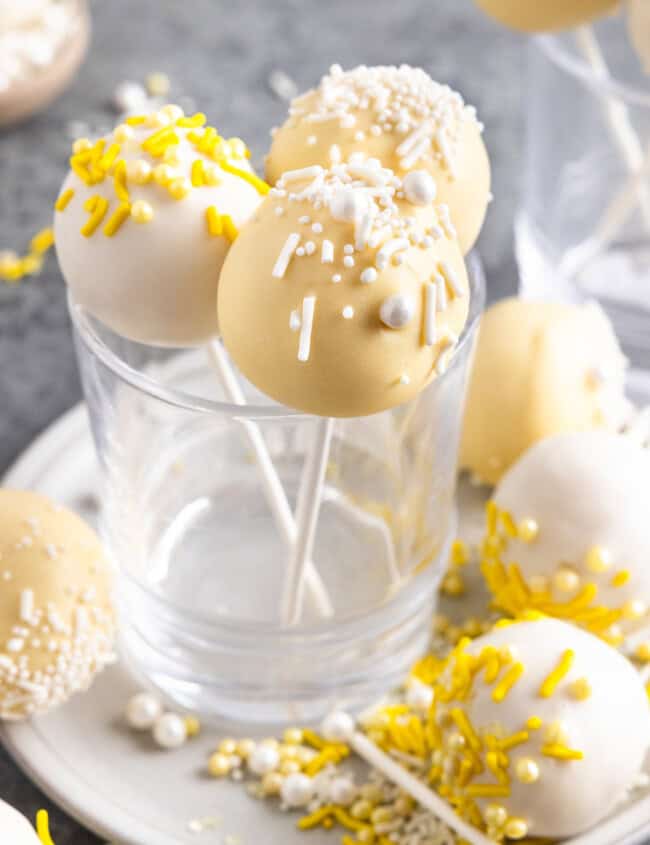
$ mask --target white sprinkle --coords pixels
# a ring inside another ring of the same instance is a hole
[[[7,650],[11,652],[19,652],[23,649],[24,645],[24,640],[21,638],[12,638],[8,640],[6,646]]]
[[[411,380],[410,379],[409,375],[406,373],[402,373],[400,377],[400,384],[405,385],[409,385]]]
[[[410,243],[408,239],[404,238],[395,238],[390,240],[378,251],[375,262],[378,269],[383,269],[387,264],[389,260],[393,255],[410,247]]]
[[[321,223],[320,222],[316,222],[312,224],[312,230],[315,234],[319,234],[323,232],[323,227]]]
[[[301,326],[301,320],[299,312],[296,310],[292,310],[290,315],[289,324],[290,330],[295,332],[299,330]]]
[[[351,244],[345,244],[343,249],[344,255],[352,255],[354,252],[354,246]]]
[[[316,296],[308,296],[303,299],[302,308],[302,319],[300,333],[298,355],[298,361],[305,362],[309,360],[311,345],[311,339],[316,300]]]
[[[297,257],[303,257],[305,254],[305,249],[303,246],[299,246],[296,250],[295,253]]]
[[[375,282],[378,277],[378,274],[375,268],[371,267],[368,267],[361,273],[360,277],[360,281],[365,284],[370,284]]]
[[[439,267],[441,272],[452,291],[455,297],[460,298],[463,296],[463,292],[460,286],[457,275],[451,266],[446,261],[439,261]]]
[[[430,139],[433,133],[433,124],[429,121],[425,121],[418,126],[396,149],[398,156],[403,157],[407,156],[422,139]]]
[[[335,165],[340,163],[342,158],[340,148],[338,145],[334,144],[330,146],[329,152],[329,156],[331,164]]]
[[[78,633],[86,632],[88,628],[88,616],[86,608],[82,606],[77,606],[75,613],[76,629]]]
[[[363,250],[367,243],[372,225],[372,216],[370,212],[366,212],[361,219],[355,222],[355,246],[358,251]]]
[[[307,255],[311,255],[315,253],[316,249],[316,245],[313,241],[309,240],[305,245],[305,251]]]
[[[354,133],[354,140],[358,142],[364,141],[365,137],[365,133],[360,130]]]
[[[285,212],[284,208],[278,205],[275,209],[275,215],[279,217],[283,215]]]
[[[310,135],[307,139],[307,146],[315,146],[317,142],[317,137],[314,135]]]
[[[355,263],[354,257],[350,255],[346,255],[343,260],[343,263],[346,268],[350,268],[354,267]]]
[[[34,610],[34,592],[30,589],[23,589],[20,596],[20,620],[29,624],[32,622]]]
[[[332,276],[332,282],[335,283],[340,283],[342,280],[342,275],[337,273]]]
[[[322,244],[321,260],[322,264],[333,263],[334,257],[334,244],[329,240],[324,240]]]
[[[436,302],[437,286],[431,282],[425,283],[425,303],[424,326],[425,346],[434,346],[437,337],[436,326]]]
[[[318,165],[314,165],[303,168],[285,172],[282,176],[280,182],[284,185],[298,181],[315,178],[323,173],[323,168]]]
[[[306,225],[310,223],[310,218],[308,215],[304,215],[299,218],[298,222],[303,225]]]
[[[268,81],[269,87],[274,94],[280,99],[289,101],[298,95],[298,87],[295,81],[284,71],[277,69],[269,73]]]
[[[436,283],[438,289],[437,306],[437,310],[441,312],[446,310],[448,303],[447,285],[444,278],[438,272],[432,276],[432,280]]]
[[[445,204],[438,205],[438,216],[441,227],[448,238],[453,239],[457,237],[457,232],[452,222],[449,207]]]
[[[283,278],[290,262],[292,256],[298,246],[300,239],[300,234],[293,232],[288,237],[277,259],[272,271],[273,278]]]
[[[0,668],[8,669],[12,669],[14,667],[14,663],[7,655],[0,654]]]
[[[342,315],[344,319],[349,320],[353,318],[354,314],[354,308],[350,305],[346,305],[342,310]]]
[[[345,114],[340,121],[340,126],[347,129],[352,128],[356,125],[356,117],[351,114]]]
[[[428,138],[423,138],[408,156],[405,156],[401,161],[401,167],[405,169],[411,168],[415,164],[431,149],[431,140]]]
[[[382,186],[386,185],[387,179],[386,171],[381,168],[371,166],[366,162],[362,164],[350,164],[348,167],[349,174],[355,178],[362,179],[365,183],[378,186]]]

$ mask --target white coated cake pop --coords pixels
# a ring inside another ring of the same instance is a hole
[[[246,146],[238,139],[225,140],[211,127],[206,127],[203,114],[185,118],[180,107],[171,105],[151,115],[130,117],[107,137],[94,143],[83,139],[74,143],[71,167],[56,204],[55,241],[61,268],[75,301],[117,333],[140,342],[161,345],[189,345],[202,343],[217,332],[216,300],[220,269],[232,241],[256,209],[269,187],[251,171]]]
[[[115,616],[110,597],[112,578],[100,541],[90,527],[76,515],[35,493],[2,489],[0,493],[0,719],[13,720],[45,712],[65,702],[74,694],[87,689],[98,672],[114,661]]]
[[[625,796],[639,775],[650,740],[650,718],[646,693],[640,675],[624,657],[597,638],[562,621],[532,616],[528,621],[500,623],[491,632],[473,641],[463,640],[451,654],[434,687],[434,699],[425,730],[434,747],[431,777],[433,786],[456,807],[461,816],[483,830],[495,841],[535,838],[567,838],[582,833],[600,822]]]
[[[2,841],[10,845],[42,845],[33,828],[24,816],[8,804],[0,800],[0,832],[2,835]]]
[[[434,199],[449,206],[464,255],[471,249],[481,229],[490,195],[490,165],[475,110],[465,105],[459,94],[436,82],[423,70],[405,65],[399,66],[358,67],[345,72],[336,64],[314,89],[291,101],[288,120],[274,134],[271,148],[265,162],[268,180],[275,183],[284,172],[312,165],[327,167],[346,161],[354,154],[377,159],[404,179],[404,191],[410,203],[430,204]]]
[[[648,623],[650,604],[650,496],[647,489],[650,476],[650,452],[624,436],[605,432],[589,432],[558,435],[546,439],[533,446],[503,477],[488,508],[488,527],[483,549],[483,571],[497,605],[513,615],[529,607],[569,620],[617,644],[625,633]]]

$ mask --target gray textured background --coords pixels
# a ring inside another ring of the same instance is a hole
[[[511,225],[518,192],[522,142],[521,123],[524,40],[483,19],[468,0],[234,0],[114,0],[93,4],[94,34],[92,51],[78,79],[62,99],[43,114],[14,129],[0,130],[0,247],[24,248],[35,230],[46,224],[63,175],[69,144],[65,126],[79,117],[95,126],[111,122],[108,102],[116,84],[125,79],[142,80],[151,70],[163,70],[171,77],[175,92],[191,96],[225,134],[244,136],[258,157],[264,153],[270,127],[282,121],[286,106],[269,89],[268,76],[273,69],[285,70],[302,88],[312,86],[334,61],[348,67],[358,64],[407,63],[423,66],[435,78],[459,89],[480,111],[493,164],[495,198],[480,244],[488,272],[489,294],[492,300],[516,287]],[[36,434],[79,399],[80,393],[64,300],[64,287],[54,259],[50,259],[42,276],[14,288],[0,286],[0,472],[5,470]],[[51,808],[53,836],[57,845],[87,845],[98,841],[50,805],[0,750],[0,796],[33,818],[38,806]]]

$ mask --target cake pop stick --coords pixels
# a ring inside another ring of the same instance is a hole
[[[292,551],[285,579],[282,604],[282,618],[285,625],[297,625],[302,616],[303,592],[309,561],[312,555],[317,526],[323,495],[323,488],[334,424],[333,418],[324,418],[318,421],[311,446],[304,466],[296,513],[297,531],[297,539]]]
[[[257,425],[248,420],[241,421],[248,442],[255,458],[263,485],[265,496],[288,548],[295,550],[299,541],[299,532],[285,492],[274,466],[264,439]],[[207,348],[210,360],[216,371],[229,401],[237,405],[247,405],[245,397],[220,341],[214,340],[209,343]],[[324,618],[333,615],[333,607],[327,591],[311,559],[311,550],[303,563],[305,582],[312,595],[318,613]]]

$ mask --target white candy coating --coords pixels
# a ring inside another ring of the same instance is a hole
[[[436,197],[437,193],[436,185],[431,175],[426,170],[417,170],[406,174],[403,181],[403,187],[405,196],[408,201],[415,205],[426,205],[432,203]]]
[[[0,831],[2,834],[2,841],[7,843],[7,845],[43,845],[34,830],[25,817],[8,804],[0,800]]]
[[[153,730],[153,737],[156,743],[162,748],[168,750],[176,749],[182,746],[185,742],[187,738],[187,730],[185,722],[179,715],[172,713],[166,713],[156,721]]]
[[[162,714],[162,705],[159,699],[151,693],[144,692],[134,695],[128,702],[125,715],[128,725],[135,730],[150,730]]]
[[[380,319],[389,328],[398,330],[403,328],[410,323],[414,316],[416,309],[416,305],[412,296],[401,294],[397,294],[389,297],[384,300],[380,308]]]

